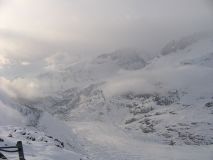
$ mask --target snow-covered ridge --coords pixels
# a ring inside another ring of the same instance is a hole
[[[28,129],[20,127],[12,126],[0,126],[0,146],[12,146],[16,145],[17,141],[22,141],[25,155],[24,153],[26,159],[31,159],[35,160],[40,159],[67,159],[67,160],[71,158],[71,159],[78,160],[84,160],[89,159],[85,156],[66,149],[64,147],[64,142],[52,136],[47,135],[43,132],[41,132],[35,129]],[[9,159],[16,159],[18,158],[18,154],[16,153],[4,153],[5,156]]]

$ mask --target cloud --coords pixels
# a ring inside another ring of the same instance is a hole
[[[0,0],[0,9],[3,5],[4,0]]]
[[[155,91],[156,88],[145,79],[144,79],[137,77],[133,77],[129,78],[125,77],[125,79],[121,78],[117,78],[109,81],[105,84],[103,88],[104,92],[104,93],[107,97],[116,96],[122,95],[130,93],[140,94],[144,93],[145,94],[150,94],[155,93],[156,89]]]
[[[5,93],[11,97],[16,98],[30,98],[28,99],[34,98],[38,96],[41,96],[41,94],[39,86],[38,81],[31,79],[27,79],[19,78],[12,80],[7,79],[3,77],[0,77],[0,90],[4,91]]]
[[[10,60],[4,56],[2,55],[0,55],[0,69],[4,67],[3,66],[10,64]]]
[[[21,62],[22,67],[23,66],[27,66],[30,65],[30,62],[25,61]]]
[[[45,69],[51,71],[58,71],[64,69],[68,66],[70,66],[79,62],[82,57],[80,55],[76,56],[78,55],[73,55],[67,52],[59,52],[54,54],[53,54],[46,58],[45,59],[46,64]]]
[[[159,94],[164,95],[168,93],[168,91],[178,90],[181,91],[185,91],[185,90],[189,91],[195,95],[197,94],[197,96],[204,95],[207,93],[212,93],[212,87],[210,87],[212,82],[212,77],[213,71],[211,68],[207,68],[198,66],[167,66],[159,69],[151,70],[141,70],[134,72],[123,72],[114,78],[107,81],[103,86],[104,93],[107,97],[123,95],[130,93],[139,94]]]
[[[14,32],[23,34],[52,43],[50,47],[54,47],[55,44],[59,44],[72,50],[71,48],[87,48],[87,53],[89,52],[88,49],[100,51],[105,49],[114,49],[126,47],[135,48],[148,47],[151,49],[161,45],[170,38],[188,33],[205,29],[210,27],[211,15],[204,0],[158,0],[160,1],[134,0],[131,1],[127,0],[92,0],[88,1],[82,0],[59,0],[36,0],[38,1],[30,0],[10,0],[1,12],[0,17],[0,27]]]
[[[4,55],[10,58],[11,59],[17,59],[21,60],[22,59],[27,61],[27,60],[31,61],[35,61],[49,55],[54,51],[55,47],[53,46],[52,46],[43,40],[39,39],[37,39],[34,37],[29,36],[25,34],[14,32],[6,30],[1,30],[0,28],[0,49],[1,55]]]
[[[159,54],[159,49],[172,39],[178,39],[186,35],[205,30],[212,30],[213,23],[212,18],[212,12],[206,0],[160,0],[156,1],[138,0],[92,0],[88,1],[82,0],[22,0],[1,0],[0,19],[0,54],[9,59],[11,64],[19,64],[23,66],[23,62],[27,62],[31,65],[24,66],[33,68],[35,72],[45,67],[51,69],[58,67],[62,62],[57,61],[50,63],[50,58],[56,54],[63,54],[65,53],[71,57],[78,55],[82,57],[89,57],[94,54],[108,53],[114,50],[125,48],[135,48],[141,50],[146,50],[152,53]],[[15,66],[16,72],[24,73]],[[73,61],[72,57],[64,60],[68,60]],[[31,69],[29,73],[34,73]]]

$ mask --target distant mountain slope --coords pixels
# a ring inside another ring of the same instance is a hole
[[[116,65],[122,69],[129,70],[134,70],[143,69],[141,68],[145,67],[146,63],[139,53],[135,52],[137,51],[126,50],[128,51],[120,50],[122,51],[117,51],[113,53],[107,54],[103,54],[97,57],[93,62],[95,64],[100,64],[104,65],[104,64],[109,66],[112,65]]]
[[[117,74],[121,71],[125,70],[130,71],[138,70],[143,68],[146,66],[146,62],[144,60],[141,56],[141,54],[136,52],[137,51],[130,50],[126,50],[124,51],[117,51],[112,53],[100,55],[93,59],[77,63],[73,65],[69,66],[63,70],[57,71],[50,71],[39,75],[38,78],[44,86],[44,87],[48,87],[55,90],[56,91],[61,90],[59,89],[66,90],[67,87],[68,88],[84,86],[87,86],[93,83],[99,83]]]

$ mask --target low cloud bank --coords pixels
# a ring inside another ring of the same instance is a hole
[[[9,96],[15,98],[27,98],[29,99],[34,98],[41,95],[40,88],[37,80],[26,79],[18,78],[13,80],[9,80],[3,77],[0,77],[0,90],[1,90],[7,94]]]
[[[213,87],[212,88],[213,74],[213,69],[209,68],[194,66],[181,66],[176,68],[174,67],[170,67],[161,69],[151,70],[142,70],[132,73],[125,72],[110,80],[103,86],[104,94],[109,97],[114,96],[124,95],[129,93],[140,94],[155,94],[153,93],[161,94],[166,94],[167,92],[172,90],[189,91],[197,96],[212,93]]]
[[[4,56],[2,55],[0,55],[0,69],[4,67],[3,66],[10,64],[10,60]]]

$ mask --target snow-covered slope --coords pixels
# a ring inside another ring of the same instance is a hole
[[[164,160],[177,159],[196,160],[200,159],[213,160],[213,70],[213,39],[209,36],[206,38],[198,34],[176,41],[170,43],[164,47],[159,55],[145,62],[138,53],[130,52],[116,52],[109,54],[104,54],[90,60],[73,64],[63,70],[44,73],[38,76],[42,91],[47,91],[46,96],[38,97],[32,100],[27,100],[22,98],[14,99],[8,97],[1,93],[1,109],[4,115],[3,116],[9,117],[7,121],[1,124],[2,131],[0,135],[4,138],[7,143],[13,142],[19,139],[24,141],[27,149],[26,154],[31,159],[73,159],[112,160]],[[16,123],[11,126],[7,126],[11,123],[17,121],[17,119],[10,121],[10,115],[4,113],[9,106],[9,112],[15,114],[19,121],[24,120],[23,126],[18,127]],[[22,134],[24,132],[28,133],[34,138],[30,138]],[[41,156],[35,156],[35,152],[41,153]],[[5,136],[11,134],[13,138]],[[28,127],[24,128],[27,123]]]
[[[177,50],[166,55],[159,56],[154,59],[143,70],[132,72],[125,72],[110,80],[104,87],[104,93],[110,97],[110,101],[116,102],[116,106],[126,106],[131,114],[122,117],[120,125],[130,132],[136,133],[137,137],[142,135],[143,140],[145,135],[149,135],[153,141],[156,138],[163,143],[173,144],[202,145],[208,145],[213,144],[213,119],[212,115],[213,111],[212,105],[213,99],[213,68],[211,67],[211,63],[213,47],[213,43],[211,38],[198,40],[197,41],[185,48]],[[146,134],[141,134],[142,132]]]
[[[47,113],[40,111],[39,113],[37,109],[26,106],[22,106],[16,101],[9,97],[2,91],[0,91],[0,115],[1,119],[0,124],[0,146],[15,146],[18,141],[22,141],[24,146],[25,158],[28,159],[61,159],[66,160],[70,159],[79,160],[87,159],[85,155],[81,154],[84,152],[80,148],[79,143],[75,142],[75,137],[71,130],[62,122]],[[18,153],[3,153],[9,159],[18,159]]]
[[[45,88],[47,90],[56,91],[61,90],[65,90],[68,88],[80,87],[84,87],[94,83],[99,83],[104,81],[108,78],[112,77],[122,70],[137,70],[141,69],[145,67],[146,63],[142,57],[141,58],[141,53],[131,50],[122,50],[120,51],[116,51],[112,53],[100,55],[92,59],[88,60],[83,60],[73,65],[69,66],[62,70],[58,71],[51,71],[44,73],[40,74],[38,78],[42,81],[41,83]]]

